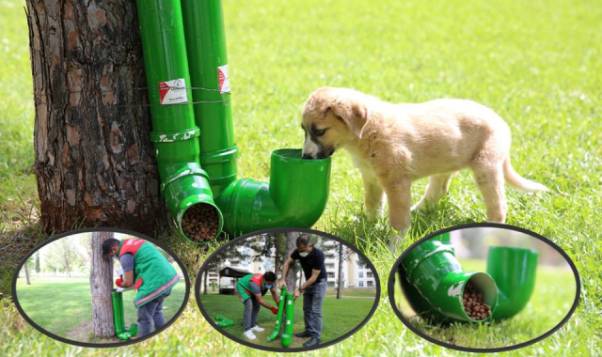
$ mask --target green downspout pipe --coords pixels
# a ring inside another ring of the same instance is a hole
[[[198,103],[195,107],[196,124],[201,129],[201,164],[207,169],[210,184],[224,218],[224,230],[231,234],[236,235],[260,229],[280,226],[299,227],[310,227],[319,219],[325,207],[328,197],[330,170],[330,159],[314,160],[302,160],[300,150],[286,149],[273,151],[271,160],[270,184],[256,181],[252,179],[237,179],[236,159],[238,150],[234,142],[233,127],[231,115],[230,92],[228,84],[226,46],[222,7],[220,0],[182,0],[188,54],[194,101]]]
[[[538,260],[538,252],[534,250],[521,248],[495,246],[497,247],[489,247],[487,263],[487,272],[496,282],[498,289],[498,304],[496,309],[493,313],[493,319],[498,320],[510,318],[517,314],[526,306],[534,290]]]
[[[285,287],[284,286],[281,290],[279,305],[276,319],[276,323],[273,331],[268,337],[268,342],[270,342],[276,340],[280,334],[283,316],[285,307],[286,297],[287,292]]]
[[[194,206],[214,212],[211,216],[215,218],[216,234],[220,231],[223,224],[222,216],[214,202],[207,175],[199,163],[199,140],[200,130],[195,124],[185,38],[181,4],[179,0],[137,0],[138,17],[140,25],[150,108],[152,119],[152,128],[151,139],[154,143],[161,185],[161,191],[168,209],[175,221],[178,231],[186,236],[192,235],[182,225],[187,210]]]
[[[113,290],[111,296],[112,301],[113,317],[115,335],[118,339],[123,340],[128,340],[131,338],[136,336],[138,329],[137,324],[132,324],[130,328],[126,330],[125,323],[124,313],[123,306],[123,297],[121,291]]]
[[[286,298],[285,323],[284,330],[281,337],[281,343],[283,347],[288,348],[291,344],[293,340],[294,320],[294,311],[295,313],[294,304],[294,294],[286,292]]]
[[[463,301],[465,288],[469,282],[479,291],[483,294],[485,303],[490,307],[492,314],[495,310],[498,298],[496,283],[487,273],[467,273],[463,271],[455,256],[453,248],[449,243],[449,233],[444,233],[443,235],[423,242],[409,251],[400,264],[400,281],[404,292],[410,304],[416,313],[421,316],[436,322],[447,322],[453,320],[471,322],[487,321],[491,319],[491,313],[486,319],[480,320],[473,319],[465,309]]]

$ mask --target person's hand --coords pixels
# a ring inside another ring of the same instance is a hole
[[[295,299],[299,297],[300,295],[300,291],[299,289],[295,289],[294,293],[294,297]]]
[[[123,286],[123,279],[121,275],[120,277],[115,280],[115,285],[122,288]]]
[[[271,307],[270,309],[274,315],[277,315],[279,309],[278,308],[274,306],[275,307]]]
[[[286,286],[286,283],[284,279],[279,279],[276,283],[276,287],[279,288],[284,287],[282,286]]]
[[[142,278],[138,278],[135,283],[134,287],[136,288],[134,289],[139,289],[143,283],[143,279]]]

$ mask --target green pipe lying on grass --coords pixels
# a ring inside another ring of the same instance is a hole
[[[477,288],[484,296],[485,303],[494,311],[497,303],[497,289],[494,280],[488,275],[484,273],[465,273],[455,257],[453,247],[444,242],[450,238],[444,236],[440,239],[430,239],[413,248],[402,261],[400,265],[403,275],[400,279],[404,291],[411,305],[418,314],[440,322],[451,320],[474,322],[479,321],[469,315],[464,306],[463,299],[465,288],[469,282]],[[484,320],[490,320],[490,316]]]
[[[510,318],[519,313],[527,304],[533,292],[535,285],[538,260],[538,254],[535,250],[511,247],[490,247],[488,252],[487,267],[487,272],[496,282],[498,289],[498,303],[496,309],[493,313],[493,319],[498,320]]]
[[[479,272],[464,272],[456,257],[448,232],[422,242],[410,250],[399,265],[399,278],[403,292],[414,311],[420,316],[436,323],[447,323],[452,321],[481,322],[509,318],[521,311],[528,302],[534,287],[537,262],[537,253],[527,249],[507,247],[490,247],[487,263],[487,273]],[[483,302],[489,307],[490,311],[485,318],[476,318],[470,315],[464,303],[465,288],[470,285],[479,294],[483,295]]]

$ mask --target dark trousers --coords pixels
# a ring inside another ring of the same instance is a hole
[[[320,338],[322,329],[322,306],[327,289],[327,284],[326,280],[324,280],[315,283],[304,291],[303,296],[304,298],[303,305],[305,328],[310,337]]]
[[[244,332],[250,329],[256,325],[257,316],[260,310],[260,305],[254,297],[249,297],[243,302],[244,306],[244,311],[243,318]]]
[[[164,297],[162,296],[154,300],[153,300],[138,308],[137,312],[138,318],[139,336],[142,337],[147,335],[163,326],[165,323],[162,311],[162,308]]]

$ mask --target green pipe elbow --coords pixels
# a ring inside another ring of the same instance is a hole
[[[267,228],[284,226],[289,227],[310,227],[317,221],[323,212],[328,198],[331,162],[330,158],[315,160],[301,159],[301,149],[281,149],[273,152],[271,158],[271,168],[269,184],[249,179],[240,179],[229,185],[216,200],[224,216],[224,230],[231,234],[236,235]]]
[[[538,252],[534,250],[512,247],[503,247],[498,246],[489,248],[487,263],[487,272],[496,282],[498,289],[499,298],[497,307],[493,314],[493,319],[498,320],[510,318],[519,313],[527,304],[533,292],[535,285],[538,260]]]
[[[466,287],[470,284],[483,295],[484,303],[488,305],[493,313],[496,308],[498,297],[496,284],[492,277],[485,273],[467,273],[463,271],[455,256],[452,246],[443,242],[450,240],[444,236],[440,239],[431,239],[423,242],[411,250],[401,263],[399,272],[402,288],[411,306],[417,314],[435,322],[447,322],[453,320],[471,322],[480,322],[490,320],[491,315],[484,319],[474,319],[467,312],[463,300]]]

